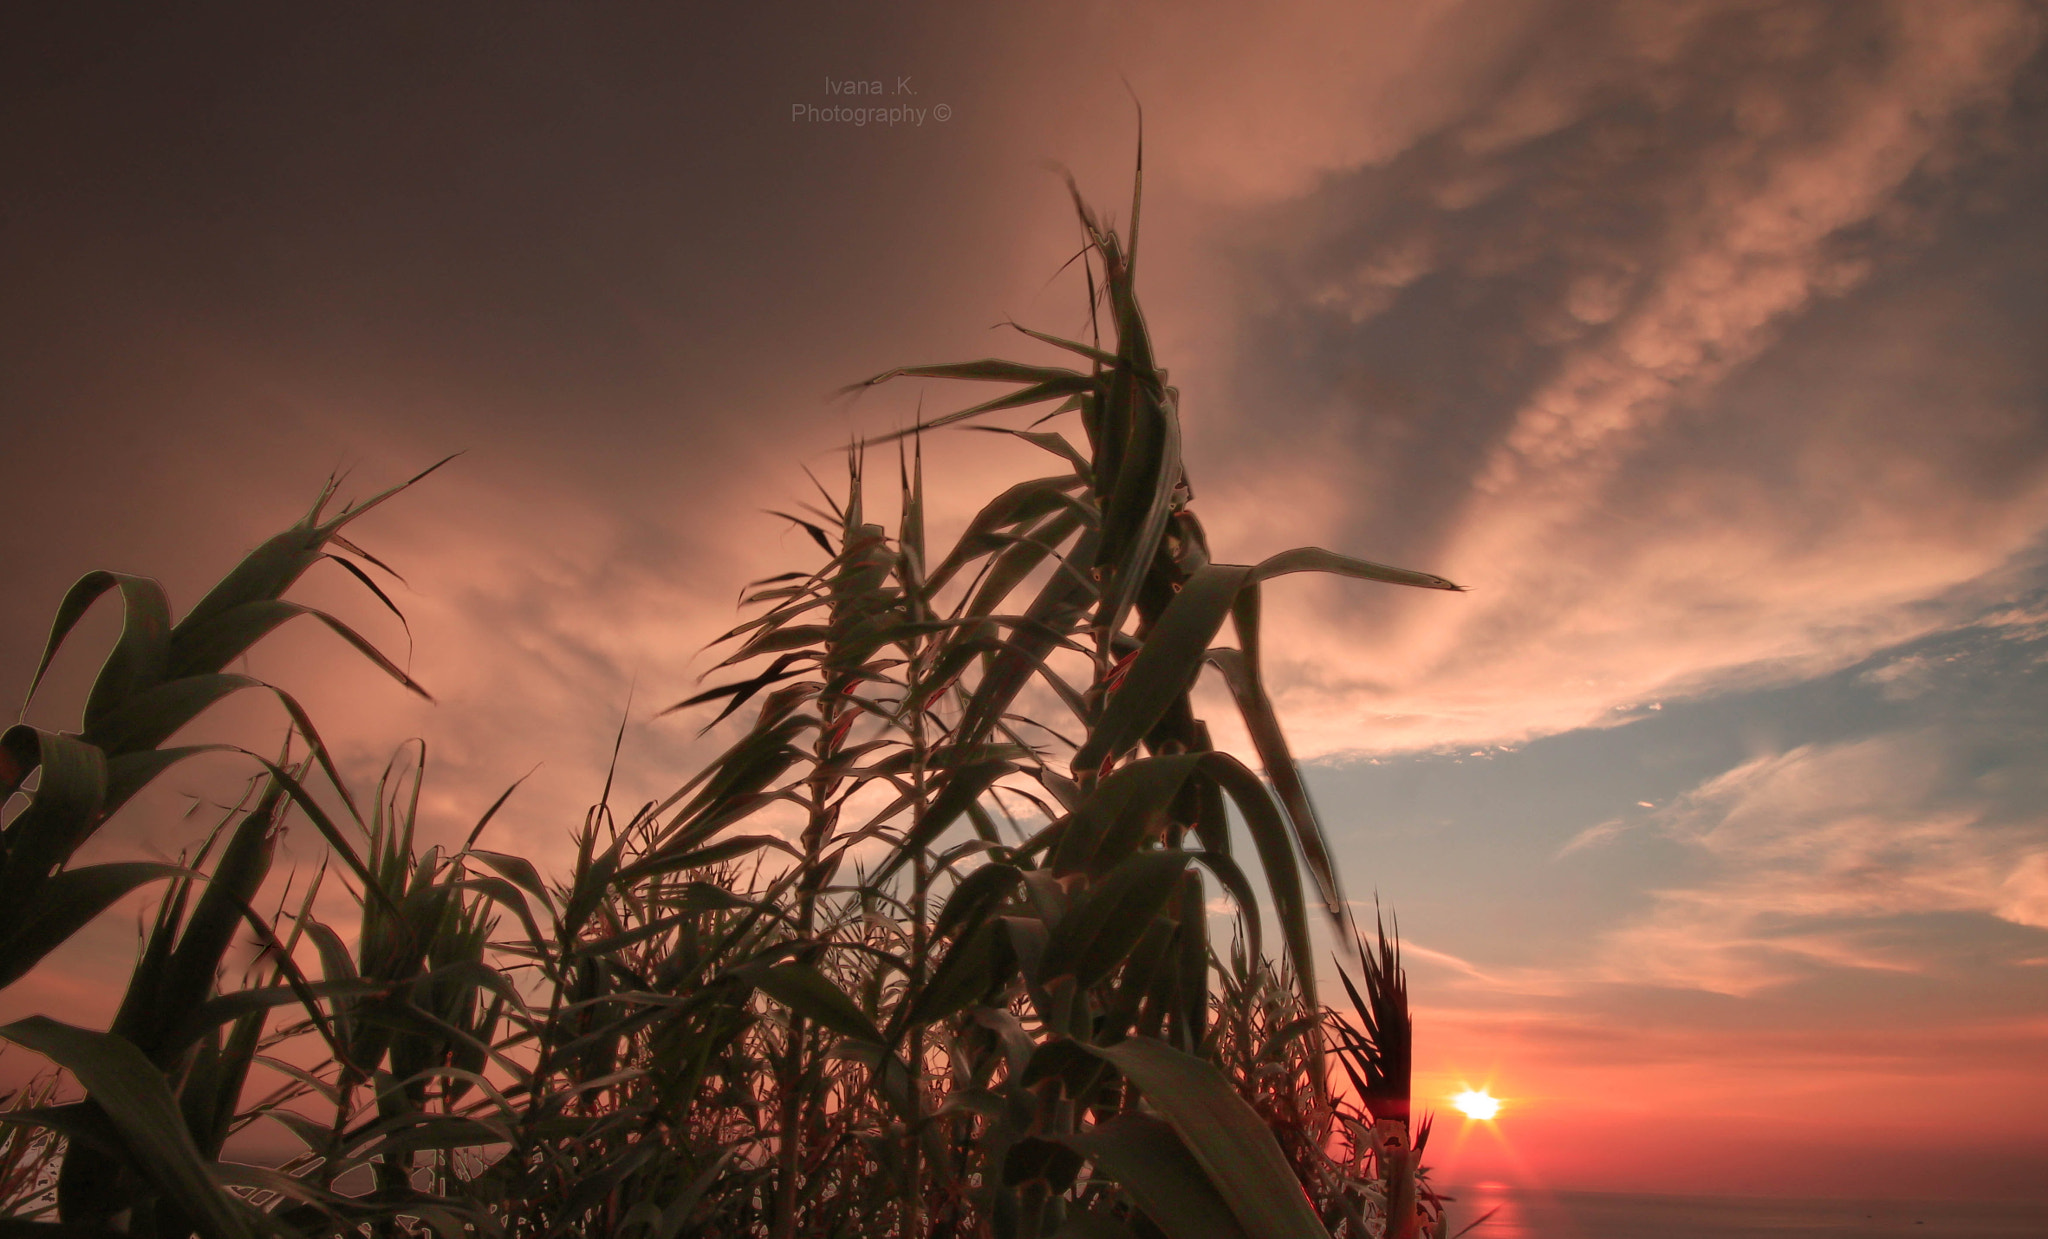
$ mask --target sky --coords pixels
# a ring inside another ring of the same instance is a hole
[[[401,573],[409,634],[337,572],[302,586],[405,660],[437,702],[411,699],[314,629],[276,636],[250,664],[306,702],[353,773],[372,779],[400,740],[425,738],[435,829],[459,835],[511,781],[533,772],[491,831],[499,848],[553,857],[598,791],[622,717],[621,802],[666,794],[706,752],[689,723],[651,715],[694,690],[744,581],[807,563],[805,539],[776,520],[851,438],[909,424],[917,388],[835,400],[839,387],[895,365],[1034,352],[999,321],[1078,332],[1084,295],[1061,267],[1079,243],[1059,168],[1124,220],[1142,102],[1146,170],[1141,298],[1182,398],[1188,467],[1218,560],[1314,543],[1452,578],[1460,596],[1291,577],[1267,589],[1268,672],[1356,900],[1398,913],[1417,995],[1421,1092],[1489,1084],[1507,1103],[1491,1125],[1442,1117],[1430,1152],[1442,1178],[1629,1190],[1959,1196],[2048,1192],[2048,384],[2048,8],[2010,0],[1147,4],[1041,4],[200,6],[173,13],[72,6],[0,18],[0,618],[0,699],[20,701],[63,588],[91,567],[156,575],[180,607],[307,505],[333,471],[360,497],[458,451],[462,457],[359,525],[359,540]],[[110,916],[79,953],[0,995],[0,1011],[104,1020],[134,929]],[[930,444],[935,509],[956,524],[1030,463],[976,435]],[[29,718],[67,727],[113,619],[93,616]],[[172,851],[192,828],[171,794],[108,831],[104,848]],[[281,713],[247,701],[201,724],[206,735],[281,737]],[[843,81],[878,82],[895,123],[830,120]]]

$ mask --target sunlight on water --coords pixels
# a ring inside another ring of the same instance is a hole
[[[1454,1235],[1491,1210],[1494,1214],[1470,1232],[1470,1239],[1740,1239],[1751,1236],[1776,1237],[1825,1236],[1829,1239],[2039,1239],[2048,1236],[2048,1203],[1802,1200],[1729,1197],[1691,1197],[1605,1193],[1557,1192],[1484,1184],[1449,1191],[1453,1197],[1451,1231]]]

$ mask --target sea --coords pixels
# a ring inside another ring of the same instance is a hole
[[[1486,1185],[1445,1189],[1452,1197],[1450,1234],[1471,1227],[1466,1239],[1742,1239],[1746,1237],[1853,1239],[2048,1239],[2048,1202],[1853,1200],[1688,1196],[1556,1191]],[[1489,1210],[1492,1216],[1474,1225]]]

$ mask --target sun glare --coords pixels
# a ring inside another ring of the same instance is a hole
[[[1500,1101],[1484,1091],[1467,1090],[1458,1094],[1452,1098],[1452,1103],[1455,1108],[1470,1119],[1481,1120],[1490,1120],[1496,1117],[1500,1108]]]

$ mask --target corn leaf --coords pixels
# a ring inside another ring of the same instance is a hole
[[[68,1070],[107,1114],[121,1138],[130,1166],[170,1198],[209,1235],[220,1239],[254,1239],[273,1230],[262,1215],[221,1189],[214,1181],[187,1128],[183,1114],[159,1072],[137,1048],[121,1038],[36,1016],[0,1027],[0,1036],[42,1055]]]
[[[1310,1207],[1302,1188],[1270,1130],[1214,1066],[1156,1040],[1139,1035],[1110,1046],[1082,1045],[1087,1051],[1112,1063],[1165,1119],[1251,1239],[1327,1239],[1327,1232]]]

